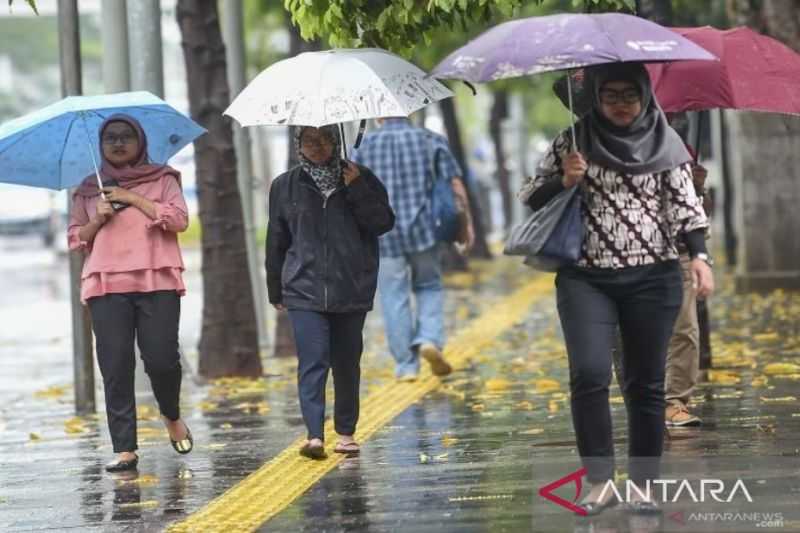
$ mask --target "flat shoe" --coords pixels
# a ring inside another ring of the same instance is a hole
[[[360,447],[358,443],[354,442],[344,443],[338,442],[335,447],[334,450],[335,453],[350,455],[356,455],[360,453]]]
[[[323,445],[312,445],[307,443],[301,447],[299,451],[300,455],[315,460],[319,460],[327,458]]]
[[[433,374],[441,377],[449,374],[453,371],[451,365],[444,359],[440,350],[432,344],[428,343],[423,343],[419,349],[419,353],[431,366]]]
[[[191,452],[193,448],[193,438],[188,426],[184,423],[186,431],[186,437],[178,441],[173,440],[170,438],[171,445],[176,452],[180,454],[187,454]]]
[[[582,509],[586,512],[586,516],[596,516],[600,514],[607,509],[614,506],[619,502],[613,498],[608,498],[610,499],[604,503],[594,502],[581,503],[577,506]]]
[[[124,461],[117,460],[112,462],[105,465],[105,470],[110,473],[129,471],[137,469],[138,461],[139,459],[137,455],[135,458],[130,460]]]

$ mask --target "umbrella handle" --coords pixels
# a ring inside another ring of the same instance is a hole
[[[87,143],[89,144],[90,152],[91,157],[99,190],[102,198],[106,201],[106,195],[102,190],[103,186],[96,160],[90,135],[89,136],[88,126],[86,122],[84,113],[80,114],[84,129],[87,139]]]
[[[356,140],[354,144],[354,149],[358,149],[360,146],[365,132],[367,120],[363,119],[360,122],[358,133]]]
[[[574,117],[573,106],[573,98],[571,82],[571,76],[569,70],[566,76],[567,84],[567,88],[568,100],[570,116],[570,125],[572,141],[573,150],[577,151],[578,147],[577,146],[575,128],[573,117]]]
[[[346,161],[347,157],[347,150],[346,145],[345,132],[343,123],[339,123],[340,134],[341,140],[341,145],[343,153],[343,157]]]

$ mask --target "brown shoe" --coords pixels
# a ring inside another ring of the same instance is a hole
[[[449,374],[453,371],[451,365],[444,359],[440,350],[434,345],[430,343],[422,343],[419,348],[420,355],[431,365],[432,371],[436,376],[444,376]]]
[[[671,404],[667,406],[665,416],[665,424],[669,427],[678,427],[697,426],[701,425],[701,419],[698,417],[690,413],[685,405],[673,405]]]

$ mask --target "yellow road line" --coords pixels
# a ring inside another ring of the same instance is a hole
[[[253,473],[186,519],[170,526],[167,530],[174,533],[187,532],[234,532],[253,531],[288,506],[343,460],[343,455],[333,453],[335,435],[332,422],[328,421],[325,427],[327,460],[313,461],[299,456],[298,449],[304,439],[299,439]],[[535,278],[510,295],[501,299],[454,336],[445,348],[445,356],[455,368],[460,368],[506,330],[522,320],[532,304],[552,293],[553,276],[543,275]],[[426,369],[416,383],[390,382],[382,385],[361,402],[359,425],[356,437],[363,442],[412,404],[440,386],[440,380]]]

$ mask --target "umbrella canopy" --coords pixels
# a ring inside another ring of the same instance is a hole
[[[406,116],[423,107],[453,95],[445,86],[411,63],[382,49],[366,48],[362,49],[338,49],[304,53],[275,63],[259,74],[236,98],[225,112],[243,126],[266,125],[287,125],[318,126],[373,118],[393,116]]]
[[[438,78],[459,79],[474,82],[483,82],[612,62],[651,62],[685,60],[715,60],[714,56],[693,42],[653,22],[634,16],[615,13],[600,14],[564,14],[515,20],[504,23],[490,29],[449,55],[433,69],[432,75]]]
[[[42,109],[6,123],[0,127],[0,182],[33,186],[57,190],[76,186],[88,175],[96,172],[97,159],[100,155],[98,131],[104,119],[116,113],[125,113],[137,119],[142,125],[148,140],[148,151],[153,163],[162,164],[196,138],[207,131],[159,98],[147,92],[129,92],[106,95],[69,97]]]
[[[694,111],[718,108],[723,108],[794,114],[800,114],[800,55],[780,42],[744,27],[727,30],[720,30],[708,26],[695,28],[671,28],[676,32],[707,49],[719,58],[719,62],[679,62],[666,64],[648,65],[655,93],[662,108],[669,112]]]

